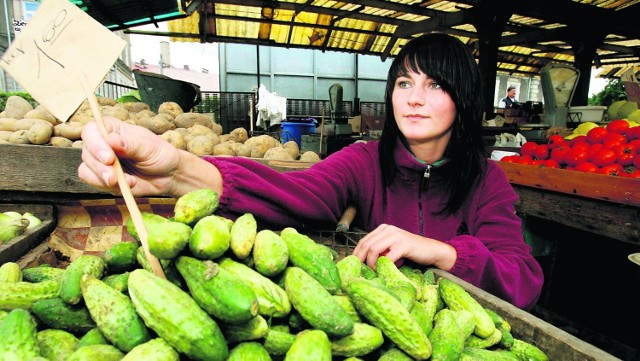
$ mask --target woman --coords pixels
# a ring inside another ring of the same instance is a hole
[[[93,122],[83,128],[84,147],[78,176],[88,183],[103,190],[117,192],[117,180],[113,169],[114,153],[118,155],[128,173],[126,178],[135,196],[166,195],[177,197],[197,188],[210,188],[221,194],[217,214],[234,218],[246,212],[252,213],[263,226],[323,229],[334,226],[349,204],[357,205],[358,213],[355,224],[370,233],[357,244],[353,253],[372,267],[382,253],[394,261],[406,259],[423,266],[434,266],[447,271],[521,308],[527,309],[536,304],[543,282],[542,271],[523,239],[519,219],[513,210],[517,198],[504,173],[494,162],[487,160],[481,135],[482,96],[479,70],[470,51],[458,39],[442,34],[428,34],[415,39],[406,44],[391,65],[386,90],[386,119],[380,142],[355,143],[304,170],[280,173],[250,159],[238,157],[198,157],[162,141],[150,131],[109,118],[107,128],[111,131],[105,142]]]

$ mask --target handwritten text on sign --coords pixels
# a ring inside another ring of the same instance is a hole
[[[41,104],[59,119],[66,121],[73,113],[86,97],[77,79],[84,74],[90,86],[97,87],[118,57],[125,45],[124,41],[67,0],[44,0],[32,18],[0,60],[0,65]]]

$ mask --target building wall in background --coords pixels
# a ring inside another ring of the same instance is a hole
[[[335,83],[341,84],[343,88],[343,101],[353,101],[356,96],[362,101],[380,102],[384,101],[384,90],[387,71],[392,59],[382,62],[379,57],[346,53],[300,49],[292,49],[251,45],[225,43],[219,45],[220,67],[220,86],[222,91],[239,92],[254,91],[261,83],[270,91],[287,98],[329,100],[329,86]],[[258,70],[258,58],[260,66]],[[260,79],[258,83],[258,72]]]

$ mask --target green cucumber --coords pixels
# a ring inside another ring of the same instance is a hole
[[[37,332],[37,339],[41,355],[51,361],[66,361],[76,349],[79,340],[72,334],[66,331],[57,329],[45,329]]]
[[[320,330],[310,329],[302,331],[296,335],[296,338],[285,356],[284,361],[332,361],[331,348],[331,343],[326,333]]]
[[[180,357],[177,351],[172,348],[168,343],[161,338],[155,338],[146,342],[136,346],[130,351],[125,356],[121,361],[179,361]]]
[[[284,289],[268,278],[251,268],[230,258],[225,257],[220,260],[219,266],[236,276],[246,283],[253,290],[257,297],[259,306],[259,314],[264,316],[281,317],[288,316],[291,311],[291,304],[288,296]]]
[[[72,305],[68,304],[58,297],[54,298],[39,300],[33,303],[31,311],[39,320],[50,328],[65,330],[75,334],[83,334],[96,327],[95,321],[91,317],[89,311],[84,304],[78,305]]]
[[[174,217],[175,221],[190,225],[194,224],[202,218],[213,214],[217,208],[219,201],[219,195],[214,190],[201,188],[187,193],[178,198],[174,207]]]
[[[22,281],[23,277],[22,272],[20,267],[17,263],[8,261],[0,266],[0,283],[13,283]]]
[[[254,244],[257,233],[257,223],[254,217],[251,213],[245,213],[236,219],[230,230],[230,248],[234,255],[239,259],[245,259],[250,255]]]
[[[309,324],[314,328],[324,331],[328,336],[343,337],[352,333],[354,323],[350,316],[340,305],[323,285],[301,268],[297,267],[289,267],[285,274],[285,290],[292,305]]]
[[[79,348],[69,357],[67,361],[120,361],[126,355],[113,345],[105,344],[97,344],[95,345],[90,345]]]
[[[281,237],[287,244],[289,251],[289,257],[291,264],[304,270],[326,288],[332,294],[336,294],[341,288],[341,283],[338,269],[330,254],[318,251],[318,244],[309,237],[299,233],[294,228],[288,227],[281,231]]]
[[[59,297],[60,283],[58,280],[48,280],[37,283],[24,282],[6,283],[0,283],[0,310],[9,311],[18,308],[31,309],[33,303],[39,300]]]
[[[482,338],[486,338],[494,334],[496,328],[494,322],[486,311],[473,296],[466,291],[463,287],[448,279],[440,276],[437,281],[441,297],[449,308],[454,311],[464,309],[470,311],[473,315],[476,321],[476,326],[473,333]]]
[[[84,254],[73,260],[65,270],[60,283],[60,298],[65,302],[69,304],[76,305],[82,301],[82,293],[80,285],[82,276],[86,274],[91,275],[97,278],[101,278],[105,269],[105,264],[102,258],[94,255]]]
[[[209,215],[198,220],[194,227],[188,240],[189,249],[196,258],[203,259],[213,260],[220,257],[229,249],[230,243],[230,232],[226,223],[219,217],[215,215]]]
[[[226,361],[271,361],[271,357],[263,345],[257,342],[244,342],[235,346],[230,352],[229,357]]]
[[[262,230],[256,235],[252,253],[254,264],[254,268],[264,276],[271,277],[278,275],[287,267],[289,259],[289,251],[286,242],[277,234],[270,230]]]
[[[22,270],[23,281],[34,283],[37,283],[42,281],[55,279],[59,279],[66,270],[60,268],[52,267],[47,264],[34,267],[26,268]]]
[[[260,314],[251,319],[240,324],[226,324],[222,326],[224,337],[228,343],[232,344],[260,339],[265,337],[269,330],[268,322]]]
[[[259,308],[258,299],[252,288],[239,278],[212,261],[203,261],[187,256],[179,256],[175,262],[175,266],[185,281],[192,297],[204,311],[222,321],[232,323],[240,323],[248,321],[257,315]]]
[[[185,292],[169,281],[158,277],[144,269],[136,269],[129,275],[129,293],[137,312],[142,318],[147,326],[152,329],[171,346],[191,359],[200,360],[223,361],[228,357],[228,347],[221,330],[215,321]]]
[[[9,312],[0,322],[0,335],[2,335],[2,339],[0,343],[0,360],[28,360],[40,356],[39,346],[37,340],[37,334],[36,323],[30,312],[24,309],[18,308]]]
[[[381,329],[383,333],[403,351],[417,360],[427,360],[432,354],[432,345],[420,326],[405,307],[392,295],[370,280],[353,280],[348,287],[348,294],[357,310],[371,324]]]
[[[463,332],[458,325],[452,310],[448,309],[441,309],[436,315],[433,329],[429,336],[433,349],[431,360],[436,361],[455,361],[459,359],[463,351],[465,344],[465,340]]]
[[[132,242],[120,242],[113,245],[104,252],[103,256],[107,269],[111,274],[120,273],[133,270],[137,266],[136,253],[139,244]]]
[[[123,352],[128,352],[134,347],[142,343],[147,342],[150,338],[149,332],[143,321],[137,313],[135,308],[130,298],[106,284],[102,281],[90,275],[84,275],[81,281],[82,294],[86,305],[99,330],[111,343]]]
[[[382,331],[376,327],[365,323],[354,323],[353,331],[352,334],[341,338],[334,338],[331,343],[332,354],[335,356],[351,357],[364,356],[372,352],[382,346],[384,339]]]

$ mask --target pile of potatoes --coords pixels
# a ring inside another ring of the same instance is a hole
[[[166,102],[161,104],[155,113],[146,103],[140,102],[119,103],[110,98],[98,97],[101,115],[114,117],[126,122],[147,128],[177,148],[185,150],[200,156],[207,155],[220,155],[239,156],[277,160],[299,160],[309,162],[320,161],[319,156],[314,152],[308,151],[301,155],[296,141],[290,141],[282,144],[275,138],[268,135],[250,136],[244,128],[236,128],[228,134],[223,134],[222,126],[205,114],[186,112],[176,102]],[[18,96],[10,96],[7,101],[5,109],[0,114],[0,143],[47,145],[62,147],[82,147],[81,135],[82,127],[94,118],[89,105],[86,100],[66,122],[61,121],[40,105],[34,108],[28,101]]]

